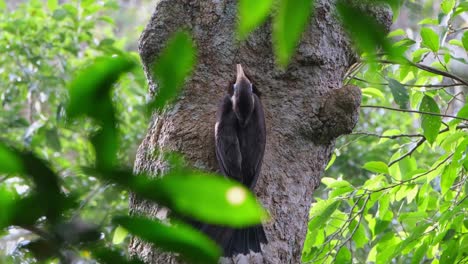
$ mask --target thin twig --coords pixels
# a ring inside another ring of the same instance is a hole
[[[401,156],[397,159],[393,161],[388,164],[388,167],[390,167],[396,163],[411,155],[414,151],[426,141],[426,138],[424,137],[420,139],[413,148],[408,151],[408,152]]]
[[[468,86],[468,82],[462,78],[454,74],[447,72],[425,65],[419,63],[415,63],[406,59],[405,62],[411,66],[421,69],[425,71],[444,76],[458,81],[464,85]],[[377,61],[381,63],[392,64],[398,64],[402,65],[403,63],[387,60],[379,60]]]
[[[451,30],[448,34],[452,34],[456,33],[460,31],[468,30],[468,27],[464,27],[460,28]]]
[[[436,170],[442,165],[450,159],[454,154],[452,153],[446,158],[438,164],[432,169],[431,169],[412,178],[405,180],[400,181],[397,183],[375,190],[366,190],[366,191],[374,193],[380,192],[385,190],[390,189],[403,184],[413,181],[430,173]]]
[[[424,137],[424,135],[420,134],[407,134],[389,135],[388,136],[376,134],[364,132],[358,132],[357,131],[347,135],[360,135],[376,137],[381,138],[395,139],[405,137]]]
[[[353,236],[356,232],[360,225],[363,218],[364,218],[363,215],[362,215],[370,198],[370,195],[368,195],[365,200],[362,207],[361,208],[356,214],[355,216],[360,215],[357,225],[354,228],[348,237],[340,244],[336,250],[336,254],[334,256],[332,263],[335,263],[336,258],[338,254],[338,253],[345,244],[349,241],[350,241]]]
[[[422,85],[410,84],[406,84],[402,83],[403,86],[407,87],[426,88],[444,88],[451,87],[462,86],[465,85],[461,83],[447,84],[434,84]],[[371,82],[358,77],[353,77],[355,80],[373,85],[387,86],[390,84],[388,83],[383,83]]]
[[[365,108],[384,109],[394,111],[403,112],[414,113],[428,115],[444,117],[452,118],[461,120],[466,121],[468,121],[468,119],[451,115],[447,115],[438,113],[421,111],[408,109],[403,109],[388,107],[384,106],[368,105],[361,105],[361,108]]]

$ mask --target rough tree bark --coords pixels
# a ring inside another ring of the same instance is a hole
[[[251,76],[262,93],[262,101],[264,106],[267,126],[267,143],[262,172],[255,191],[258,198],[271,214],[271,222],[265,224],[269,244],[264,247],[262,254],[239,256],[234,259],[224,259],[222,263],[300,263],[303,242],[306,234],[309,208],[312,201],[313,190],[319,186],[320,178],[331,155],[336,137],[350,132],[357,121],[361,94],[360,90],[353,86],[342,87],[342,80],[348,68],[356,59],[349,41],[335,16],[334,0],[317,0],[315,4],[315,15],[311,20],[294,57],[287,70],[281,70],[276,66],[272,48],[270,22],[259,28],[243,43],[236,43],[234,31],[236,24],[236,0],[159,0],[150,22],[140,38],[140,53],[149,83],[151,96],[157,91],[157,86],[150,73],[150,66],[169,36],[181,28],[188,29],[192,33],[198,48],[198,64],[192,78],[187,82],[183,93],[174,107],[159,116],[154,116],[146,136],[139,149],[135,164],[135,170],[157,174],[165,166],[158,157],[154,155],[154,150],[159,148],[183,153],[192,166],[206,170],[218,171],[214,148],[214,134],[215,114],[218,103],[225,93],[226,84],[235,76],[235,63],[241,63]],[[130,244],[130,252],[148,263],[179,263],[172,255],[161,253],[135,237]],[[142,213],[153,217],[164,218],[168,212],[154,204],[131,197],[131,213]],[[375,16],[389,28],[391,21],[391,13],[387,8],[373,9]]]

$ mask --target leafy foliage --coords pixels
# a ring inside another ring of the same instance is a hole
[[[468,250],[465,245],[467,228],[466,221],[468,204],[467,143],[466,95],[459,87],[467,84],[466,75],[460,78],[457,66],[467,70],[466,53],[459,50],[466,34],[459,18],[460,13],[451,11],[464,9],[464,4],[457,1],[441,1],[438,18],[433,26],[428,24],[429,18],[422,19],[419,29],[421,38],[412,39],[406,30],[397,29],[389,34],[388,39],[392,39],[391,49],[399,49],[404,42],[404,59],[395,59],[388,50],[382,54],[376,54],[375,63],[371,61],[361,61],[360,70],[349,75],[347,81],[362,87],[364,92],[359,131],[345,138],[335,151],[336,159],[328,167],[327,176],[321,180],[325,187],[310,212],[309,228],[303,251],[303,260],[308,263],[458,263],[468,260]],[[364,25],[355,27],[355,33],[363,34],[369,30]],[[357,37],[353,40],[361,47],[367,43]],[[451,29],[441,30],[443,23],[448,23]],[[349,16],[349,21],[357,18]]]
[[[62,4],[55,0],[49,0],[46,5],[37,0],[32,0],[10,12],[1,12],[0,79],[5,85],[0,88],[3,110],[0,116],[0,126],[3,132],[0,147],[0,228],[14,231],[13,225],[35,234],[6,261],[40,261],[58,259],[63,262],[79,259],[94,259],[102,263],[141,263],[125,256],[121,249],[128,234],[135,235],[167,251],[179,252],[182,258],[192,262],[216,263],[221,250],[204,235],[182,221],[187,218],[235,227],[256,224],[268,216],[246,189],[238,184],[188,167],[178,158],[167,158],[170,170],[159,178],[133,174],[129,168],[134,155],[128,153],[142,135],[146,121],[140,113],[148,108],[160,111],[175,99],[196,64],[196,48],[189,34],[183,30],[174,34],[155,62],[154,73],[159,92],[149,105],[144,105],[144,78],[134,53],[124,51],[124,43],[114,39],[111,28],[115,21],[106,14],[119,6],[113,1],[72,1]],[[467,235],[468,179],[467,135],[468,107],[462,85],[468,85],[467,69],[468,33],[462,21],[468,7],[464,1],[442,0],[436,14],[422,18],[416,31],[397,29],[386,36],[376,20],[350,1],[337,1],[337,15],[363,58],[345,80],[362,87],[363,95],[360,131],[340,140],[322,182],[324,186],[311,209],[307,237],[304,244],[303,261],[310,263],[422,263],[458,263],[468,259]],[[278,64],[283,67],[288,64],[314,10],[314,1],[262,1],[239,1],[238,37],[243,40],[272,13],[273,41]],[[165,222],[138,217],[125,216],[126,191],[169,207],[175,213]],[[390,4],[395,12],[400,8],[402,0],[381,0],[373,2]],[[406,5],[416,9],[421,1],[407,1]],[[26,258],[23,252],[30,252],[35,259]],[[0,10],[6,10],[5,2],[0,0]],[[98,226],[91,220],[104,219]]]
[[[0,228],[15,230],[14,226],[28,230],[32,238],[14,253],[23,261],[35,261],[20,254],[28,252],[38,261],[58,259],[64,263],[93,258],[103,263],[140,263],[123,256],[114,245],[122,243],[128,234],[136,235],[165,250],[179,252],[183,258],[199,263],[216,263],[220,255],[219,247],[203,234],[176,218],[182,216],[233,227],[257,224],[267,215],[251,193],[239,184],[219,177],[191,169],[173,156],[166,161],[172,168],[162,179],[154,179],[147,175],[135,175],[130,172],[128,154],[123,150],[129,142],[136,142],[138,133],[128,128],[136,129],[146,121],[137,117],[142,115],[131,111],[133,107],[142,111],[147,107],[134,97],[143,95],[128,87],[142,84],[142,73],[134,67],[137,62],[134,54],[123,51],[114,45],[115,41],[107,38],[97,45],[91,34],[98,19],[113,24],[111,17],[102,17],[102,6],[91,1],[60,4],[56,1],[48,1],[47,9],[38,1],[32,1],[19,7],[3,25],[7,37],[1,45],[12,52],[0,58],[5,61],[10,56],[25,64],[18,63],[15,68],[2,68],[2,73],[9,73],[11,87],[2,90],[2,98],[6,98],[15,89],[22,88],[24,92],[13,96],[28,98],[32,105],[28,118],[34,122],[26,131],[28,142],[22,141],[17,131],[8,126],[5,134],[0,145],[0,171],[4,175],[0,180],[0,205],[2,209]],[[170,39],[155,64],[155,76],[160,82],[159,93],[150,105],[160,110],[176,96],[194,66],[196,50],[188,33],[180,31]],[[99,201],[106,200],[123,203],[127,196],[97,197],[105,191],[111,194],[124,194],[128,191],[167,206],[176,216],[164,223],[154,220],[125,216],[124,205],[108,211],[114,221],[95,225],[96,212],[92,211],[88,220],[82,208],[92,202],[96,211]],[[16,97],[3,102],[9,110],[1,118],[22,117],[25,105]],[[22,32],[10,26],[23,20],[30,34],[37,34],[37,42],[28,47],[21,40]],[[63,28],[63,39],[53,39],[56,35],[44,33],[48,26]],[[47,47],[45,54],[38,45],[41,41],[60,45]],[[68,182],[70,178],[80,178],[80,184]],[[57,56],[62,66],[62,71],[57,71]],[[47,127],[41,138],[39,133],[42,127]],[[32,16],[20,17],[24,10]],[[20,192],[16,183],[20,183],[24,190]],[[204,205],[213,200],[218,201],[210,206]],[[109,1],[103,4],[113,6],[115,2]],[[21,45],[12,49],[12,43]],[[115,229],[113,237],[108,233]],[[96,184],[98,189],[89,189]],[[130,92],[122,98],[123,92]],[[12,73],[18,75],[11,79]],[[32,122],[25,120],[24,125]]]

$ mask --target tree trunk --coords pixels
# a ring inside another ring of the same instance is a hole
[[[263,247],[263,253],[223,260],[223,263],[300,263],[303,242],[307,231],[308,214],[313,192],[319,185],[321,176],[331,155],[336,137],[351,131],[357,121],[361,93],[357,87],[348,85],[342,88],[342,80],[348,68],[356,59],[350,43],[336,18],[333,0],[316,0],[315,13],[287,70],[281,70],[276,66],[272,48],[270,21],[258,29],[245,42],[239,43],[235,40],[236,14],[236,0],[160,0],[152,17],[140,39],[140,53],[149,82],[151,96],[158,87],[152,78],[150,66],[170,35],[181,28],[190,30],[198,47],[198,63],[192,78],[186,82],[184,91],[175,105],[161,116],[154,116],[146,137],[139,148],[134,169],[155,174],[163,170],[163,164],[154,153],[154,149],[160,149],[181,152],[192,166],[211,171],[219,171],[215,156],[214,136],[215,114],[218,103],[226,93],[226,86],[235,74],[235,64],[240,62],[248,72],[261,92],[267,127],[267,141],[262,171],[255,190],[256,195],[271,215],[271,221],[265,227],[269,243]],[[170,254],[163,254],[135,237],[130,244],[130,252],[148,263],[180,263]],[[151,203],[131,197],[131,213],[142,213],[153,217],[164,218],[168,211]],[[392,15],[386,8],[373,10],[377,17],[389,27]]]

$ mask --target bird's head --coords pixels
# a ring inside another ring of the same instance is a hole
[[[233,96],[232,94],[233,109],[238,119],[241,126],[244,127],[249,121],[251,116],[254,109],[254,105],[253,86],[252,82],[247,78],[241,65],[237,63],[237,76],[236,81],[233,85]]]

